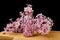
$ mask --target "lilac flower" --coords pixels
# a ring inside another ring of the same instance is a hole
[[[7,24],[6,28],[4,28],[5,31],[14,32],[16,32],[16,28],[10,23],[11,24]]]
[[[28,4],[30,5],[26,5],[28,6],[24,8],[24,12],[19,12],[19,15],[22,17],[15,19],[17,20],[13,22],[12,19],[10,19],[11,23],[7,24],[5,29],[4,27],[5,32],[6,31],[11,32],[16,32],[19,33],[17,32],[23,33],[24,36],[33,36],[34,34],[34,32],[38,32],[39,34],[44,35],[48,34],[50,32],[53,25],[53,20],[51,18],[47,17],[41,13],[36,15],[35,19],[33,16],[34,15],[32,15],[34,10],[32,9],[32,5]]]

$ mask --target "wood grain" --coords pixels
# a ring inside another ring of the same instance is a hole
[[[26,37],[21,33],[11,33],[3,31],[4,32],[0,32],[0,40],[60,40],[60,31],[52,31],[47,35],[43,36],[38,34],[38,35],[31,37]]]

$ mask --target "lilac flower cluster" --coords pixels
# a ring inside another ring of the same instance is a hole
[[[21,33],[20,32],[24,34],[24,36],[33,36],[35,31],[37,33],[38,33],[42,35],[45,35],[49,33],[51,29],[51,28],[53,25],[53,20],[50,19],[52,18],[47,17],[44,15],[42,15],[42,13],[36,15],[38,16],[34,17],[33,18],[33,14],[34,10],[32,9],[32,5],[28,4],[30,5],[27,5],[27,7],[24,7],[24,12],[18,12],[21,14],[18,14],[22,17],[16,19],[16,21],[12,21],[12,19],[10,19],[11,23],[7,24],[5,28],[3,29],[6,31],[11,32],[15,32],[19,33],[17,32]]]

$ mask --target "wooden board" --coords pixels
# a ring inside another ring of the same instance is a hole
[[[0,40],[60,40],[60,31],[52,31],[47,35],[43,36],[38,34],[38,35],[31,37],[26,37],[21,33],[11,33],[3,31],[4,32],[0,32]]]

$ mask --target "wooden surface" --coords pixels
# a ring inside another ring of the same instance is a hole
[[[3,31],[4,32],[0,32],[0,40],[60,40],[60,31],[52,31],[47,35],[43,36],[38,34],[38,35],[31,37],[26,37],[21,33],[11,33]]]

